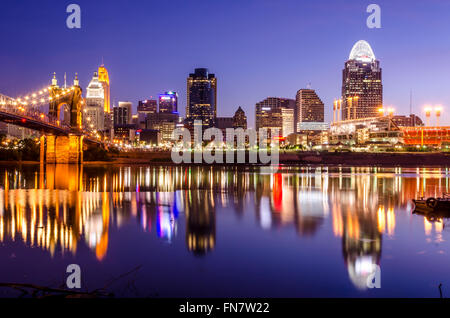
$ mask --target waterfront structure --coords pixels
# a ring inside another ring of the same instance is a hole
[[[283,116],[282,109],[295,109],[295,100],[291,99],[274,97],[269,97],[264,100],[256,104],[255,108],[256,130],[259,131],[259,129],[264,128],[268,129],[270,135],[273,129],[279,129],[279,135],[282,136],[283,134]]]
[[[342,120],[348,120],[375,117],[379,115],[378,110],[383,104],[382,70],[379,62],[376,58],[370,45],[365,41],[361,40],[356,43],[352,49],[348,60],[343,71],[342,92]]]
[[[368,145],[370,144],[384,146],[394,146],[399,144],[403,144],[403,132],[392,120],[392,118],[388,116],[382,117],[375,117],[349,120],[337,122],[332,124],[330,130],[330,144],[355,145]]]
[[[217,80],[214,74],[209,73],[208,69],[204,68],[196,68],[193,74],[192,72],[187,79],[187,95],[186,118],[186,122],[189,126],[193,126],[195,120],[202,120],[202,127],[212,127],[217,116]]]
[[[409,116],[401,115],[397,115],[392,117],[392,120],[397,126],[402,127],[409,127],[424,126],[424,124],[422,120],[419,116],[412,114]]]
[[[444,127],[422,127],[399,127],[403,131],[404,137],[404,144],[411,146],[436,146],[441,147],[445,145],[446,147],[450,146],[450,126]]]
[[[324,122],[324,104],[317,94],[314,89],[300,89],[296,95],[296,117],[295,121],[296,127],[296,131],[298,131],[298,124],[304,122]]]
[[[103,131],[105,127],[104,126],[105,114],[104,112],[105,96],[103,84],[99,81],[99,77],[97,72],[95,72],[92,79],[89,84],[86,90],[86,99],[85,106],[83,110],[83,124],[84,128],[90,131]]]
[[[174,113],[178,113],[178,96],[177,92],[169,91],[159,95],[159,112],[162,113],[167,113],[171,114]]]
[[[245,130],[247,129],[247,118],[245,113],[241,107],[239,106],[233,117],[233,128],[241,128]]]
[[[156,100],[148,99],[150,100],[139,101],[138,104],[137,108],[138,122],[137,124],[138,128],[142,129],[146,128],[146,121],[148,116],[152,114],[156,114],[157,112],[157,102]]]

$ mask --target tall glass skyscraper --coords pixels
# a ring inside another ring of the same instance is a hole
[[[204,68],[197,68],[194,73],[190,74],[187,80],[187,95],[186,118],[186,123],[189,125],[193,125],[195,120],[201,120],[204,127],[210,127],[214,126],[215,119],[217,116],[217,80],[214,74],[209,73],[208,69]]]
[[[343,71],[342,94],[342,119],[345,120],[372,117],[378,116],[378,110],[383,104],[382,70],[379,61],[376,59],[371,47],[366,41],[361,40],[354,45],[349,56],[349,60],[345,63],[345,67]]]

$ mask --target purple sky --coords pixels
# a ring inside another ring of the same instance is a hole
[[[24,95],[48,85],[54,70],[62,83],[64,71],[72,81],[75,71],[79,73],[81,85],[84,89],[103,58],[110,75],[112,101],[130,100],[135,106],[138,100],[149,98],[167,90],[176,90],[180,95],[179,111],[184,116],[186,101],[186,77],[196,67],[206,67],[218,77],[218,116],[231,116],[239,105],[246,111],[250,126],[254,126],[254,104],[269,96],[294,98],[297,90],[311,84],[325,103],[326,121],[332,118],[332,100],[340,95],[342,70],[353,44],[362,38],[370,43],[383,68],[384,104],[395,107],[398,113],[409,114],[409,94],[413,90],[413,111],[421,115],[424,104],[443,104],[444,110],[441,122],[450,124],[450,6],[449,0],[405,1],[317,0],[313,1],[293,0],[173,0],[169,1],[43,0],[3,0],[0,15],[0,34],[2,41],[0,56],[0,92],[13,97]],[[82,12],[82,28],[78,30],[67,29],[65,22],[67,17],[66,8],[71,3],[80,4]],[[382,29],[368,29],[366,8],[371,2],[381,5]]]

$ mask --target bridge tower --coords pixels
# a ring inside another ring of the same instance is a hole
[[[45,135],[41,137],[41,162],[62,164],[71,163],[77,164],[83,162],[83,148],[82,121],[82,107],[83,101],[82,96],[82,92],[77,75],[74,80],[74,84],[71,88],[63,87],[59,87],[57,83],[56,74],[54,73],[51,86],[49,90],[50,97],[49,108],[49,118],[60,125],[60,114],[62,106],[67,105],[70,115],[70,132],[68,136]]]

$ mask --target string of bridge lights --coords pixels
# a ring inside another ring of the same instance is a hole
[[[5,101],[0,101],[0,105],[10,104],[14,106],[36,106],[62,98],[71,93],[76,88],[73,86],[64,89],[58,94],[53,97],[52,96],[48,97],[44,97],[45,93],[51,92],[52,87],[50,86],[38,91],[19,98],[13,99],[8,103]]]

